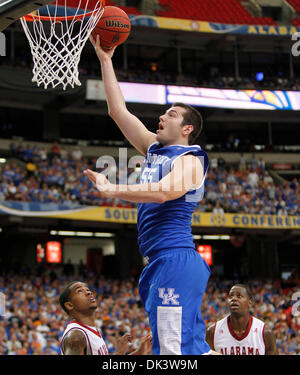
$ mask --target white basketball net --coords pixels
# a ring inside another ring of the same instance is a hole
[[[30,15],[20,18],[21,23],[30,45],[31,51],[33,58],[33,76],[32,81],[37,83],[38,86],[43,85],[46,90],[49,86],[53,88],[61,84],[64,90],[69,84],[73,89],[75,84],[80,86],[78,66],[82,50],[91,32],[101,18],[104,10],[101,0],[98,1],[94,9],[90,11],[87,10],[89,0],[85,1],[85,5],[81,7],[82,0],[79,0],[78,7],[73,16],[68,16],[66,3],[63,17],[58,17],[58,6],[57,2],[51,6],[51,12],[48,5],[43,8],[44,12],[47,8],[48,16],[44,17],[40,15],[40,10],[37,11],[35,15]],[[94,7],[95,1],[92,2]]]

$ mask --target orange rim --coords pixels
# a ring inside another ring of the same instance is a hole
[[[85,17],[88,17],[92,15],[96,12],[103,9],[105,5],[105,0],[102,0],[101,3],[102,3],[101,7],[95,10],[89,12],[76,15],[66,16],[55,17],[43,16],[39,16],[32,14],[28,14],[20,18],[24,18],[27,21],[33,22],[35,20],[54,21],[58,21],[73,20],[75,17],[77,21]]]
[[[28,14],[20,18],[24,18],[26,21],[30,21],[31,22],[35,20],[40,20],[51,21],[49,20],[58,21],[72,20],[75,18],[78,20],[84,18],[84,17],[88,17],[92,15],[99,10],[95,10],[90,12],[77,15],[69,16],[52,17],[44,16],[38,16],[30,14]],[[103,8],[99,8],[100,10]]]

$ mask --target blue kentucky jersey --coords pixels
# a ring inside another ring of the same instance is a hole
[[[198,202],[202,199],[204,191],[204,181],[208,167],[208,158],[206,153],[197,145],[190,146],[178,145],[173,145],[164,147],[157,142],[150,146],[144,161],[141,172],[140,183],[144,184],[159,181],[171,171],[174,163],[177,158],[183,155],[192,154],[200,158],[204,171],[204,177],[201,186],[195,190],[191,190],[181,197],[177,199],[168,201],[162,204],[154,203],[142,203],[138,204],[138,214],[137,218],[138,232],[138,240],[140,251],[143,256],[155,255],[158,250],[177,248],[194,248],[193,237],[191,231],[191,224],[192,214]]]

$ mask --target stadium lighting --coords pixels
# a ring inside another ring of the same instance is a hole
[[[113,233],[103,232],[96,232],[76,231],[59,230],[61,231],[54,230],[51,230],[50,233],[50,235],[66,236],[83,237],[94,237],[111,238],[115,236]],[[1,233],[1,229],[0,231]]]
[[[95,234],[94,232],[95,237],[103,237],[110,238],[114,237],[114,234],[112,233],[108,233],[96,232]]]
[[[264,73],[262,72],[257,72],[256,75],[256,80],[259,82],[263,81],[264,77]]]
[[[206,240],[230,240],[230,236],[228,235],[203,235],[202,238]]]
[[[91,237],[95,234],[92,232],[76,232],[76,236],[78,236]]]
[[[230,236],[228,235],[221,235],[220,238],[220,240],[230,240]]]
[[[58,231],[57,234],[63,236],[74,236],[76,235],[75,233],[77,232],[73,231]]]
[[[6,163],[7,159],[3,158],[0,158],[0,163]]]
[[[193,239],[196,240],[202,239],[207,240],[230,240],[230,235],[193,235]]]
[[[197,239],[195,240],[200,239],[203,237],[200,235],[193,235],[193,239]]]

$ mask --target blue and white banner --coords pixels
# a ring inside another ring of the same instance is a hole
[[[102,207],[92,206],[81,206],[74,208],[53,204],[52,205],[22,202],[9,202],[5,201],[0,203],[0,213],[5,214],[29,217],[52,218],[70,220],[83,220],[111,223],[130,224],[137,224],[137,208]],[[234,214],[228,213],[220,215],[208,212],[203,213],[195,212],[192,217],[192,227],[231,228],[245,228],[252,229],[256,228],[267,229],[300,229],[300,216],[259,215],[238,213]]]
[[[253,110],[300,110],[300,91],[258,90],[243,90],[221,89],[182,86],[153,84],[136,83],[126,82],[120,82],[120,86],[126,102],[167,105],[176,102],[180,102],[201,107]],[[105,101],[106,99],[102,81],[98,80],[87,80],[86,91],[86,99]]]
[[[85,207],[81,205],[77,204],[67,204],[45,203],[30,202],[8,201],[2,201],[0,204],[0,214],[5,214],[21,216],[47,216],[51,213],[58,213],[60,214],[65,212],[76,211],[82,211]]]

